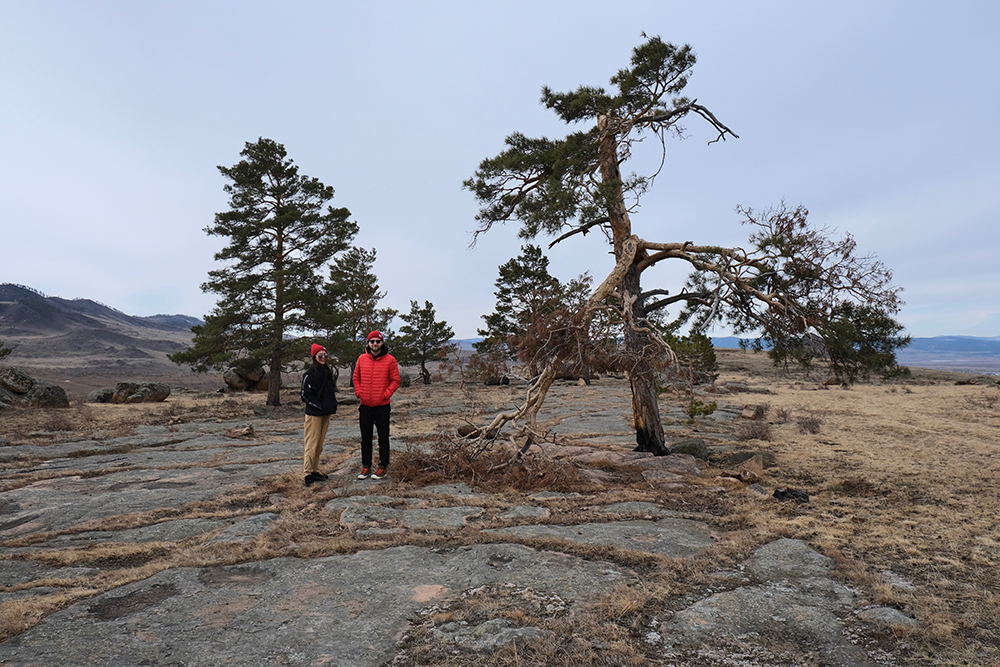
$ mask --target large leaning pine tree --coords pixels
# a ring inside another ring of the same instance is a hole
[[[219,301],[203,326],[193,328],[195,335],[192,347],[170,357],[174,362],[191,364],[196,371],[235,366],[267,368],[271,379],[267,405],[280,405],[280,376],[286,361],[286,333],[309,325],[311,311],[319,307],[319,292],[326,266],[335,254],[346,249],[359,229],[347,209],[329,206],[335,191],[315,178],[299,175],[298,168],[288,156],[283,145],[262,137],[256,143],[247,142],[241,154],[243,159],[232,167],[217,167],[229,181],[223,188],[230,197],[229,210],[215,214],[215,223],[204,230],[210,235],[228,237],[228,243],[214,258],[226,265],[209,273],[210,279],[202,285],[203,291],[219,294]]]
[[[756,227],[750,251],[688,242],[661,243],[645,240],[634,232],[631,218],[640,197],[652,183],[652,177],[621,172],[636,143],[649,135],[664,143],[670,134],[681,135],[680,121],[693,116],[706,121],[715,131],[714,141],[737,136],[707,108],[682,95],[696,58],[689,46],[678,47],[653,36],[633,50],[630,66],[611,77],[614,92],[587,86],[565,94],[543,88],[541,102],[566,123],[583,128],[560,139],[530,138],[518,132],[506,138],[507,150],[484,161],[465,185],[481,203],[474,240],[497,224],[518,221],[522,238],[532,239],[542,234],[556,237],[550,246],[593,230],[603,232],[612,250],[616,265],[588,299],[590,313],[614,303],[624,327],[624,348],[619,367],[630,376],[637,450],[667,454],[657,400],[656,371],[672,353],[649,316],[657,309],[679,303],[687,306],[689,319],[701,328],[719,320],[729,321],[737,331],[762,330],[773,336],[796,337],[816,328],[846,299],[889,312],[898,311],[898,288],[890,287],[891,273],[869,257],[855,257],[853,240],[832,241],[826,231],[809,229],[804,208],[775,210],[760,216],[745,208],[746,224]],[[688,288],[673,294],[662,288],[643,290],[642,272],[669,258],[688,262],[693,272]],[[524,407],[513,413],[498,416],[490,428],[525,416],[533,422],[559,360],[555,359],[530,392]],[[696,229],[674,230],[682,238],[692,238]]]

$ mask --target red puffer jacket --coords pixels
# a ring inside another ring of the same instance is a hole
[[[401,381],[396,360],[384,346],[377,357],[373,356],[368,349],[358,357],[353,376],[354,392],[364,406],[375,407],[389,404],[392,394],[400,387]]]

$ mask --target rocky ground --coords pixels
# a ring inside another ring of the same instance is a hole
[[[926,665],[915,657],[914,638],[926,629],[910,608],[900,603],[823,551],[824,540],[764,527],[761,512],[800,517],[811,505],[773,497],[796,480],[780,476],[770,443],[740,437],[740,429],[753,420],[768,387],[744,370],[710,395],[719,409],[694,421],[684,414],[682,396],[665,394],[661,405],[669,437],[690,452],[656,458],[632,452],[629,388],[623,380],[602,379],[589,386],[557,384],[541,415],[550,437],[516,464],[500,444],[480,456],[492,467],[455,467],[469,456],[450,436],[457,426],[508,408],[521,398],[519,387],[475,388],[451,378],[436,385],[402,390],[394,401],[394,459],[388,479],[359,481],[355,409],[346,403],[332,423],[323,460],[331,479],[307,488],[301,483],[302,425],[292,392],[281,409],[265,408],[261,395],[176,394],[161,406],[81,406],[85,424],[27,430],[23,412],[3,418],[0,443],[0,665],[607,665]],[[900,575],[886,585],[904,590],[917,584]]]

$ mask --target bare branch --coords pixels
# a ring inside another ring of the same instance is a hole
[[[658,300],[644,305],[644,313],[647,315],[672,304],[683,301],[686,302],[697,301],[708,304],[712,294],[708,292],[682,292],[682,293],[663,299]]]
[[[610,222],[608,218],[602,218],[604,219],[595,220],[581,225],[553,240],[548,246],[549,250],[558,243],[576,234],[581,233],[585,235],[594,227],[600,225]]]
[[[690,109],[694,111],[707,120],[719,133],[716,139],[708,142],[710,144],[718,142],[720,140],[725,140],[725,135],[728,134],[735,138],[739,138],[739,136],[729,128],[723,124],[715,117],[713,113],[704,106],[696,104],[696,99],[690,105]]]

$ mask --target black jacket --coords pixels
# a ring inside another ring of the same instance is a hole
[[[305,414],[313,416],[331,415],[337,413],[338,403],[335,393],[336,389],[335,380],[331,371],[326,365],[312,366],[303,374],[301,393],[301,399],[305,404]]]

